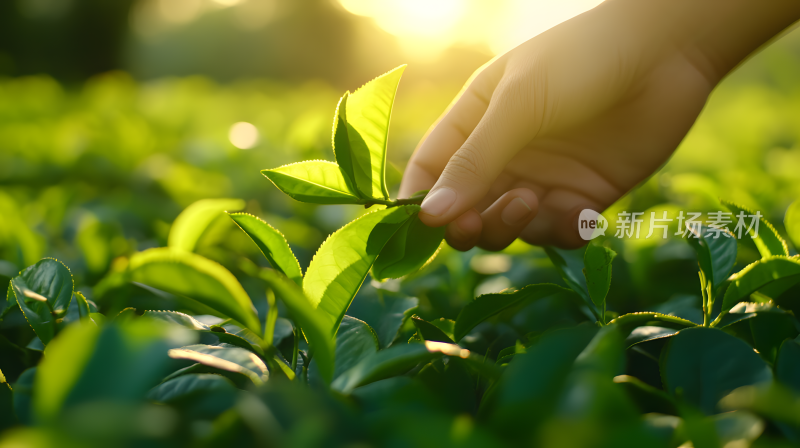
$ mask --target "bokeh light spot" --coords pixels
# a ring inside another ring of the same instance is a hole
[[[229,133],[229,141],[237,148],[245,150],[253,148],[258,143],[260,136],[257,128],[253,124],[246,122],[237,122],[231,126]]]

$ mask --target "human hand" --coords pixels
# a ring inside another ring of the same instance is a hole
[[[477,245],[488,250],[501,250],[518,237],[529,243],[574,248],[585,244],[577,230],[578,213],[585,208],[602,211],[660,167],[668,159],[693,124],[713,87],[742,58],[798,17],[797,6],[782,3],[793,12],[780,19],[777,11],[764,11],[748,0],[737,0],[717,9],[694,10],[691,2],[669,2],[669,6],[648,10],[635,2],[611,1],[557,26],[488,63],[473,76],[451,106],[421,142],[408,164],[399,195],[404,198],[419,190],[432,189],[422,205],[420,220],[432,227],[447,225],[447,243],[461,251]],[[736,38],[726,39],[713,35],[714,29],[738,24]],[[703,23],[703,12],[721,23]],[[689,17],[676,32],[673,28],[683,15]]]

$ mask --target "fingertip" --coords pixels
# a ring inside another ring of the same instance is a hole
[[[482,220],[480,215],[475,209],[471,209],[460,216],[447,226],[445,234],[445,238],[450,246],[460,251],[466,251],[474,247],[477,243],[480,237],[482,230]]]

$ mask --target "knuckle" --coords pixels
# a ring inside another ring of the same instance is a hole
[[[469,143],[465,143],[451,158],[447,167],[443,175],[449,177],[453,180],[464,182],[472,182],[484,178],[486,171],[486,163],[481,152]]]

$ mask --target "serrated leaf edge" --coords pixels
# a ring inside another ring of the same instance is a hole
[[[276,228],[272,226],[264,220],[259,217],[249,213],[244,212],[240,212],[230,213],[226,212],[229,216],[244,215],[252,217],[260,221],[266,225],[277,233],[282,237],[284,242],[290,247],[288,241],[282,232],[281,232]],[[299,271],[302,276],[302,269],[296,257],[292,250],[292,257],[297,265]],[[246,231],[234,220],[233,220],[236,225],[249,237]]]

